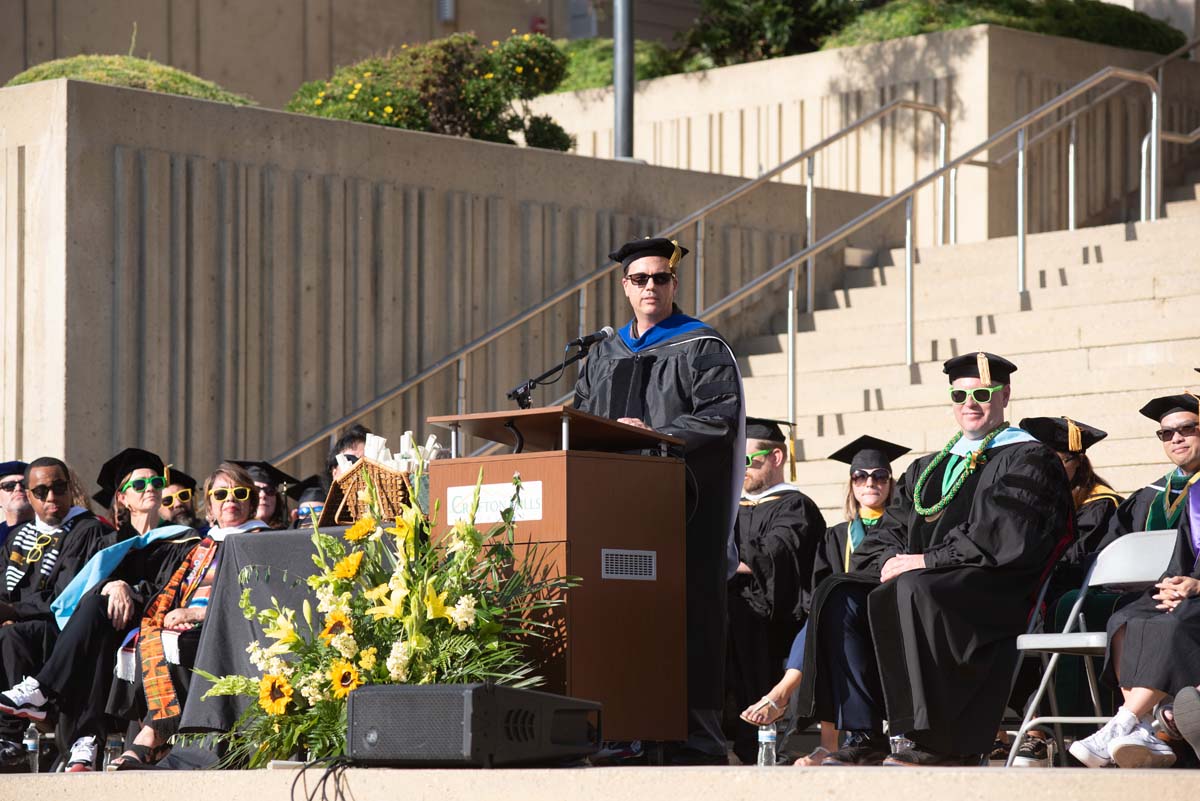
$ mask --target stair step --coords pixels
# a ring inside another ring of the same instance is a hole
[[[849,246],[843,251],[843,263],[848,268],[865,268],[874,267],[877,262],[877,250],[871,249]]]

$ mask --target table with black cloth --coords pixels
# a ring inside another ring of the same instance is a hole
[[[249,587],[251,603],[260,610],[270,608],[273,596],[281,607],[296,610],[298,627],[304,625],[300,618],[302,602],[307,598],[315,604],[315,596],[304,580],[317,571],[312,559],[316,551],[311,539],[312,528],[290,530],[248,532],[229,535],[221,547],[220,562],[197,652],[195,667],[217,677],[233,674],[257,677],[258,671],[250,662],[246,647],[256,639],[266,646],[269,642],[257,620],[247,620],[240,609],[239,600],[244,587]],[[230,730],[252,700],[241,696],[202,698],[212,684],[197,673],[193,678],[182,714],[181,731],[197,733]],[[238,579],[245,568],[254,568],[244,586]],[[345,527],[320,529],[340,537]]]

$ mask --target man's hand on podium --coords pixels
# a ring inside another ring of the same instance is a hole
[[[618,422],[628,425],[647,430],[653,430],[641,420],[637,418],[632,418],[624,417],[622,418],[618,418]]]

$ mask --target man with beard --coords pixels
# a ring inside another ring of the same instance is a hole
[[[746,469],[735,534],[738,557],[736,572],[729,584],[729,610],[727,683],[735,708],[741,710],[764,695],[773,685],[789,653],[793,639],[803,623],[813,570],[814,554],[825,533],[825,521],[815,503],[792,484],[784,483],[784,465],[788,461],[787,442],[779,421],[757,418],[746,418]],[[743,764],[756,763],[756,736],[753,727],[738,725],[732,749]]]
[[[682,312],[674,303],[678,284],[676,267],[687,251],[672,240],[648,238],[627,243],[609,257],[623,266],[621,285],[632,308],[634,319],[594,348],[583,366],[576,387],[575,408],[620,422],[681,438],[688,479],[685,498],[688,707],[688,741],[670,757],[676,764],[728,764],[721,722],[724,688],[726,586],[735,566],[732,535],[744,470],[744,407],[740,374],[732,350],[716,330]]]
[[[24,472],[27,465],[19,460],[0,463],[0,510],[3,514],[3,519],[0,519],[0,545],[4,544],[12,530],[34,517],[26,490]]]

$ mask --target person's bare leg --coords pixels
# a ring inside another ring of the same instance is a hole
[[[1167,694],[1153,689],[1140,687],[1128,688],[1121,687],[1123,702],[1122,706],[1141,720],[1149,717],[1156,704],[1165,698]]]
[[[821,746],[831,752],[836,751],[839,747],[838,743],[840,733],[833,722],[827,721],[821,721]]]
[[[741,713],[740,717],[745,721],[754,725],[763,725],[774,721],[781,717],[788,704],[790,697],[799,686],[802,678],[802,672],[794,669],[787,669],[780,681],[765,694],[761,700],[751,705]],[[772,703],[763,703],[767,699]]]

